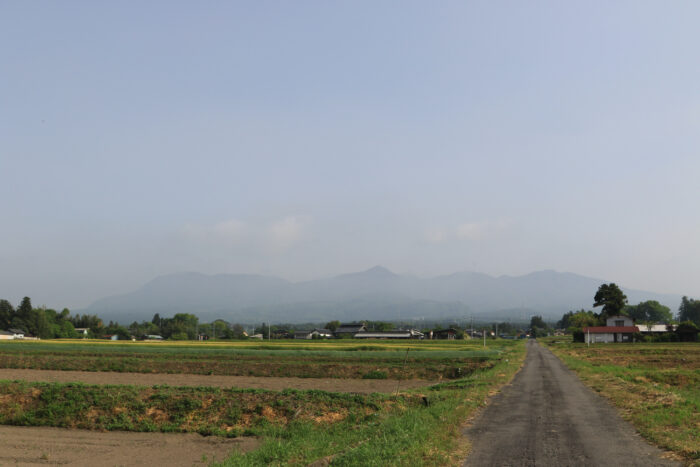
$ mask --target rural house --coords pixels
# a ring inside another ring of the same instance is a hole
[[[335,336],[339,338],[344,338],[352,337],[359,332],[363,332],[367,330],[366,327],[363,323],[349,323],[345,324],[341,324],[335,331]]]
[[[311,339],[318,338],[316,339],[323,338],[334,338],[333,334],[330,330],[326,329],[316,329],[309,331],[294,331],[294,339]]]
[[[25,334],[21,331],[15,330],[10,330],[8,331],[0,331],[0,340],[6,340],[23,339]]]
[[[633,342],[633,334],[639,332],[639,328],[635,325],[631,318],[621,315],[615,315],[606,319],[606,326],[584,327],[583,330],[585,343],[606,343],[629,342]]]
[[[452,328],[447,329],[443,329],[439,330],[431,331],[432,336],[430,337],[433,339],[444,339],[451,340],[456,339],[457,331]]]
[[[421,332],[413,329],[408,330],[377,331],[361,331],[355,334],[353,338],[360,339],[423,339],[425,335]]]

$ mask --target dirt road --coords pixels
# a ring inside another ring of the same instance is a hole
[[[98,372],[19,369],[0,369],[0,380],[18,380],[38,382],[80,382],[90,384],[110,384],[151,386],[156,385],[185,386],[197,386],[250,388],[280,390],[288,388],[297,389],[311,389],[337,392],[368,393],[376,392],[385,393],[396,391],[397,386],[401,389],[408,389],[426,386],[435,382],[420,380],[401,380],[349,379],[327,378],[261,377],[211,375],[144,373]]]
[[[623,421],[609,403],[589,389],[554,355],[534,341],[530,341],[524,367],[504,390],[495,397],[491,404],[465,433],[472,443],[472,451],[464,466],[646,466],[680,465],[661,457],[663,452],[645,442],[627,422]]]
[[[204,437],[194,434],[135,433],[121,432],[98,432],[42,427],[18,427],[0,426],[0,465],[20,465],[24,466],[37,465],[61,465],[97,467],[106,466],[207,466],[213,461],[224,461],[233,450],[248,451],[256,448],[260,443],[256,438],[244,438],[228,439],[217,437]]]

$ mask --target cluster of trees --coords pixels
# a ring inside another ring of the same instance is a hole
[[[548,335],[551,331],[550,327],[543,319],[541,315],[532,316],[530,323],[530,335],[533,337],[539,337]]]
[[[628,305],[626,296],[615,283],[601,285],[594,297],[594,307],[602,307],[600,314],[590,310],[568,311],[557,324],[558,328],[563,328],[575,334],[583,328],[590,326],[604,326],[608,316],[621,315],[629,316],[636,323],[652,324],[659,323],[671,324],[675,320],[669,307],[665,306],[654,300],[642,302],[636,305]],[[684,296],[680,305],[677,320],[683,329],[700,327],[700,300],[689,299]]]
[[[0,299],[0,330],[14,329],[21,330],[27,335],[42,338],[72,338],[79,337],[74,328],[90,328],[91,337],[95,337],[107,332],[100,319],[93,315],[79,315],[71,316],[70,311],[65,307],[61,312],[45,307],[34,308],[29,297],[24,297],[16,309],[8,300]]]
[[[694,323],[695,325],[700,326],[700,300],[690,299],[685,296],[682,299],[681,304],[679,308],[678,320],[681,322],[685,322],[689,321]]]
[[[166,339],[179,340],[193,340],[198,338],[198,335],[202,334],[211,338],[224,339],[237,339],[245,337],[245,330],[242,325],[238,324],[231,325],[223,320],[216,320],[211,323],[200,323],[199,318],[195,315],[187,313],[180,313],[176,314],[171,318],[163,318],[157,312],[153,317],[151,321],[134,322],[128,326],[128,331],[132,336],[141,337],[151,335],[158,335]]]

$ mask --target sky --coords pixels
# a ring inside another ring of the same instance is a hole
[[[630,288],[700,297],[700,47],[700,2],[600,1],[589,2],[519,1],[187,1],[112,2],[0,1],[0,297],[16,303],[24,296],[53,308],[81,308],[104,296],[129,292],[159,275],[185,271],[274,275],[298,282],[382,265],[398,273],[425,277],[462,271],[514,276],[544,269],[573,272],[614,282]]]

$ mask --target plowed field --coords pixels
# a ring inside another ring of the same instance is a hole
[[[88,384],[109,384],[151,386],[156,385],[183,386],[206,386],[227,388],[231,387],[275,390],[292,389],[314,389],[334,392],[365,393],[381,392],[387,393],[401,389],[411,389],[430,385],[431,381],[421,380],[391,380],[316,378],[229,376],[215,375],[139,373],[115,372],[94,372],[20,369],[0,369],[0,380],[18,380],[36,382],[80,382]]]

